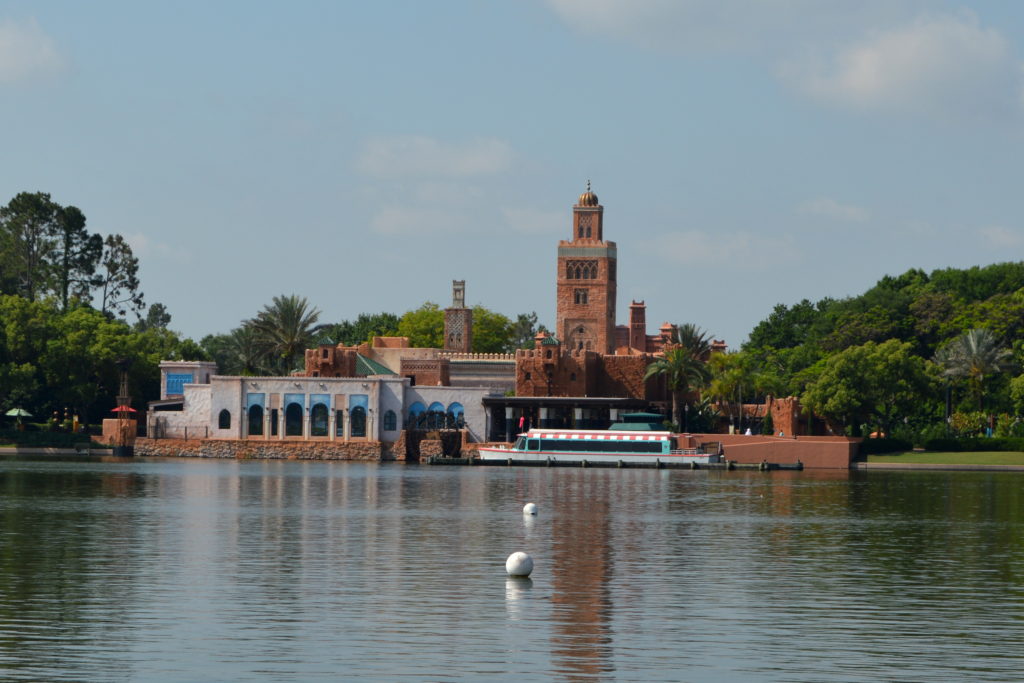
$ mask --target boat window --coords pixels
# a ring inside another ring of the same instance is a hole
[[[534,451],[539,451],[539,439],[527,439],[527,450]]]
[[[520,451],[525,450],[525,438],[521,437],[515,441],[514,449]]]

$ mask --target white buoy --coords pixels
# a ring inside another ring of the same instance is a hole
[[[528,577],[533,569],[533,561],[531,556],[524,552],[520,551],[514,553],[509,556],[506,562],[506,570],[509,575],[513,577]]]
[[[537,508],[536,504],[530,502],[523,506],[523,514],[526,515],[533,515],[533,516],[537,515]]]

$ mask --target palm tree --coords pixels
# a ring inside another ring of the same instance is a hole
[[[646,380],[656,376],[664,376],[669,390],[672,396],[672,415],[677,424],[683,424],[680,410],[683,396],[693,390],[701,388],[709,381],[710,375],[707,363],[711,348],[709,335],[693,324],[687,323],[676,328],[672,345],[664,351],[664,355],[648,365],[644,378]]]
[[[226,362],[230,368],[223,370],[225,374],[237,374],[245,376],[252,376],[261,374],[267,370],[266,362],[266,348],[262,345],[258,334],[252,324],[244,324],[229,333],[226,338],[228,355]]]
[[[1000,347],[998,338],[989,329],[979,328],[970,330],[939,349],[933,360],[943,368],[942,373],[945,377],[958,378],[966,378],[972,393],[976,396],[979,410],[982,409],[985,382],[988,377],[1008,371],[1015,367],[1010,349]]]
[[[295,295],[285,296],[275,296],[271,304],[264,307],[253,320],[245,324],[251,326],[261,345],[266,351],[268,363],[272,371],[285,374],[297,369],[306,349],[315,346],[315,336],[320,327],[316,325],[320,314],[319,310],[311,307],[306,298]]]

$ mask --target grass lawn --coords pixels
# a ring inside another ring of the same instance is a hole
[[[958,464],[997,465],[1024,465],[1024,452],[990,452],[981,451],[977,452],[906,452],[897,454],[879,455],[868,455],[868,463]]]

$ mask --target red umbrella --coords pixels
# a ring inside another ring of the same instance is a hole
[[[119,406],[112,409],[112,412],[137,412],[135,409],[128,406]]]

